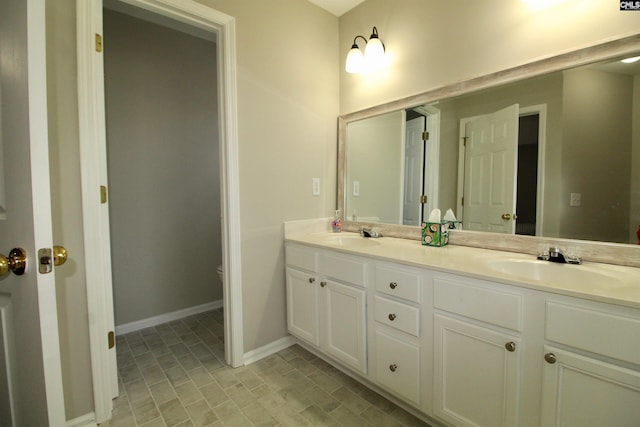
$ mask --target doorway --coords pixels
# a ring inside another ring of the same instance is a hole
[[[102,14],[103,0],[77,1],[78,75],[80,145],[82,187],[82,203],[88,310],[93,320],[90,324],[90,342],[96,422],[102,422],[110,417],[112,405],[111,398],[117,395],[115,349],[106,346],[104,337],[113,333],[113,314],[108,205],[96,199],[96,189],[107,185],[103,63],[102,50]],[[156,16],[167,25],[175,25],[197,33],[202,31],[216,34],[218,42],[217,57],[218,114],[220,150],[220,164],[223,260],[224,272],[224,313],[225,357],[227,363],[234,367],[243,365],[241,264],[239,210],[239,184],[236,101],[237,97],[235,39],[235,19],[192,0],[185,0],[169,8],[162,0],[127,0],[127,2],[114,2],[128,10],[137,10]],[[215,277],[215,266],[210,276]]]
[[[165,323],[187,315],[222,307],[222,287],[215,271],[222,262],[219,161],[218,150],[216,67],[215,41],[198,37],[123,13],[105,8],[103,12],[104,38],[109,41],[104,52],[109,208],[116,335]]]

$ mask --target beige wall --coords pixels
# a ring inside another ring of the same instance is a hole
[[[497,71],[611,39],[640,32],[640,21],[637,13],[619,12],[617,1],[589,0],[566,0],[554,6],[538,9],[519,0],[493,0],[489,1],[463,0],[452,1],[444,0],[367,0],[340,18],[340,113],[347,113],[392,100],[423,92],[440,86]],[[370,37],[372,26],[376,26],[392,62],[386,71],[372,76],[351,75],[344,72],[344,61],[355,36],[359,34]]]
[[[222,263],[217,108],[216,45],[212,42],[116,12],[104,10],[104,38],[108,41],[104,53],[108,168],[110,200],[109,204],[115,320],[117,326],[222,299],[222,287],[214,270]]]

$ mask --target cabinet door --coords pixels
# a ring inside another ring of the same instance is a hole
[[[638,426],[640,418],[640,372],[631,370],[545,345],[545,361],[543,371],[542,426],[577,426],[581,427],[596,426]]]
[[[487,328],[460,321],[446,316],[434,315],[435,389],[434,414],[452,425],[492,426],[516,426],[519,400],[519,373],[520,357],[519,340],[509,335]]]
[[[319,283],[314,275],[292,268],[286,268],[286,275],[287,307],[287,321],[288,331],[295,336],[319,347],[318,296]]]
[[[366,374],[367,370],[366,355],[365,304],[365,290],[345,285],[329,280],[324,280],[321,289],[323,304],[322,326],[324,330],[324,341],[322,345],[324,351],[338,360],[359,371]]]

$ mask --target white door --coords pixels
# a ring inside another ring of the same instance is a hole
[[[420,198],[423,193],[422,182],[423,184],[423,172],[425,156],[424,149],[424,142],[422,139],[422,133],[425,129],[425,116],[409,120],[406,125],[405,148],[403,215],[403,225],[420,225],[421,217],[421,213],[423,206],[420,202]]]
[[[505,427],[518,425],[519,379],[521,353],[519,340],[496,330],[482,327],[445,316],[434,315],[435,392],[434,411],[437,416],[451,425]]]
[[[60,361],[54,272],[43,274],[38,271],[37,252],[39,248],[52,248],[52,240],[47,129],[45,47],[45,0],[0,0],[0,173],[0,253],[8,257],[11,248],[23,248],[27,254],[27,265],[23,276],[9,272],[0,278],[0,426],[61,426],[65,424],[65,418]]]
[[[518,123],[519,105],[515,104],[492,114],[480,116],[466,125],[466,141],[465,152],[463,225],[466,230],[488,231],[514,234],[515,230],[515,220],[517,165]]]
[[[287,317],[288,331],[294,335],[311,343],[316,346],[320,346],[319,331],[318,294],[319,284],[313,274],[308,273],[292,268],[286,268]]]
[[[325,280],[320,283],[321,289],[322,307],[321,326],[324,330],[324,338],[321,346],[328,354],[351,367],[365,374],[367,373],[366,342],[365,290],[345,285],[329,280]]]
[[[596,426],[638,426],[640,418],[640,374],[636,371],[552,347],[545,346],[545,355],[553,354],[555,358],[553,363],[543,363],[542,418],[541,426],[577,426],[581,427]]]

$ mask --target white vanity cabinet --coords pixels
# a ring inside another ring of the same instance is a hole
[[[325,251],[296,245],[287,245],[286,253],[287,326],[291,334],[314,346],[345,365],[363,374],[367,374],[366,339],[366,271],[367,263],[361,259],[347,255],[333,255]]]
[[[522,295],[489,282],[473,281],[453,275],[436,275],[433,280],[434,330],[434,415],[451,425],[496,426],[514,426],[519,425],[520,383],[522,351],[521,346],[522,314]]]
[[[374,276],[375,292],[370,293],[371,316],[374,320],[371,324],[370,338],[370,355],[372,370],[372,379],[382,387],[416,406],[421,407],[423,402],[422,383],[426,363],[423,350],[424,327],[422,322],[424,317],[421,308],[421,296],[423,292],[422,272],[418,269],[411,268],[396,264],[378,262],[372,268]]]
[[[640,421],[640,317],[636,311],[614,306],[566,298],[550,298],[546,300],[545,319],[545,335],[542,396],[542,425],[581,426],[638,426]]]

